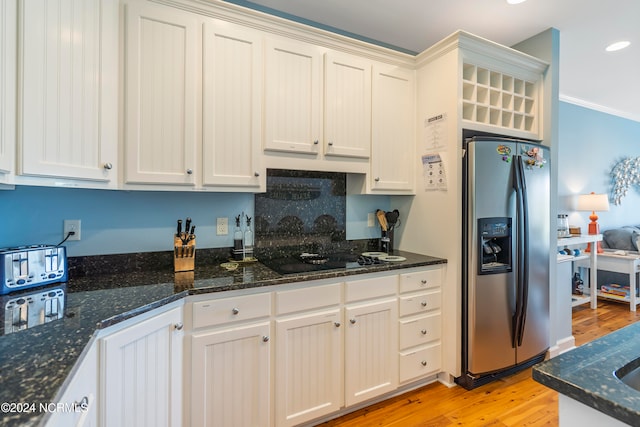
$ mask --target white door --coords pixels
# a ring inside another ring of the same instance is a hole
[[[100,381],[101,399],[100,405],[101,425],[107,427],[164,427],[180,427],[182,419],[182,347],[183,339],[181,306],[116,332],[101,339]]]
[[[14,172],[16,133],[15,123],[16,117],[16,70],[17,58],[16,54],[17,40],[17,0],[3,0],[0,4],[0,182],[4,181],[7,175]]]
[[[412,191],[414,187],[415,153],[414,76],[412,71],[388,66],[376,65],[374,69],[373,86],[373,98],[372,145],[370,186],[373,191],[396,190]]]
[[[213,427],[240,426],[270,426],[270,391],[270,322],[265,322],[214,332],[197,333],[192,336],[191,391],[191,426]]]
[[[322,54],[316,46],[307,44],[268,39],[266,43],[265,70],[265,149],[297,153],[318,154],[321,137],[322,106]]]
[[[395,390],[398,384],[398,360],[397,301],[396,298],[345,307],[345,402],[347,406],[359,403],[381,394]]]
[[[124,158],[126,183],[194,185],[199,171],[195,155],[196,151],[199,119],[198,92],[201,87],[198,63],[201,53],[200,29],[196,15],[173,8],[141,2],[130,2],[125,4],[124,77],[125,92],[124,97]]]
[[[325,54],[325,98],[324,130],[325,144],[324,151],[326,155],[367,158],[370,156],[371,138],[371,62],[364,59],[348,55],[331,52]]]
[[[262,37],[259,33],[236,26],[227,22],[209,21],[204,25],[203,94],[203,184],[214,186],[229,186],[240,192],[244,187],[250,191],[259,191],[265,184],[265,172],[261,164],[262,110],[263,54]]]
[[[276,417],[276,426],[292,426],[330,413],[340,409],[343,403],[343,390],[342,385],[343,363],[342,330],[340,310],[338,308],[314,314],[304,315],[276,321],[275,389]]]
[[[20,21],[21,83],[19,126],[21,130],[19,172],[26,175],[47,176],[99,181],[111,181],[116,185],[117,140],[118,0],[91,0],[81,1],[59,0],[33,0],[22,2]]]

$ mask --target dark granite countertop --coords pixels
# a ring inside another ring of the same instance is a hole
[[[62,319],[21,331],[0,336],[0,403],[52,403],[60,388],[85,348],[98,330],[190,295],[253,288],[320,279],[346,277],[354,275],[447,263],[444,259],[398,251],[393,254],[405,257],[406,261],[356,268],[347,268],[318,272],[287,275],[280,275],[258,262],[242,264],[236,271],[228,271],[219,266],[221,260],[204,266],[196,265],[195,272],[175,274],[165,269],[156,271],[152,269],[107,275],[90,276],[71,279],[66,285],[65,315]],[[0,412],[0,426],[24,426],[37,425],[46,414],[36,412],[18,413]]]
[[[613,375],[615,371],[640,357],[640,323],[635,323],[537,365],[533,369],[533,379],[542,384],[599,411],[630,425],[640,426],[640,392],[628,386]]]

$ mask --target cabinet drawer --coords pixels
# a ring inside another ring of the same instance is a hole
[[[372,278],[347,282],[346,285],[345,297],[347,302],[355,301],[392,295],[396,294],[397,290],[398,277],[396,274],[391,276]]]
[[[441,305],[441,291],[434,291],[436,292],[422,293],[417,295],[405,296],[400,297],[399,308],[399,313],[401,317],[404,316],[439,309]]]
[[[431,374],[434,374],[440,371],[441,367],[441,346],[438,344],[421,349],[414,352],[400,353],[400,381],[401,383]]]
[[[276,299],[276,314],[278,315],[295,312],[336,305],[340,304],[341,294],[341,283],[324,285],[286,291],[277,292],[275,297]]]
[[[400,292],[402,293],[437,287],[441,286],[442,278],[442,268],[435,268],[430,270],[407,273],[400,275]]]
[[[430,342],[439,339],[441,336],[441,318],[440,314],[435,314],[409,320],[400,320],[400,334],[399,341],[401,350]]]
[[[197,328],[211,326],[261,317],[270,315],[271,309],[271,293],[258,294],[198,302],[193,303],[193,328]]]

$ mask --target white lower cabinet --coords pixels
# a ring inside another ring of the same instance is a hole
[[[132,324],[123,323],[122,328],[101,338],[99,343],[100,349],[100,425],[106,427],[114,426],[121,427],[143,427],[180,426],[182,415],[182,394],[183,344],[182,305],[148,318],[144,318]]]
[[[191,342],[192,357],[191,362],[191,396],[190,400],[191,410],[191,426],[213,427],[238,426],[270,426],[270,420],[270,324],[268,321],[211,332],[194,333]]]
[[[68,384],[61,397],[54,401],[59,405],[64,405],[65,410],[60,410],[52,411],[51,415],[45,424],[48,427],[88,427],[97,426],[97,404],[96,399],[97,389],[98,367],[97,349],[95,345],[92,345],[82,359],[75,373]]]
[[[429,375],[434,375],[440,371],[442,364],[442,356],[441,333],[442,329],[441,300],[441,269],[437,268],[423,271],[408,273],[400,275],[399,319],[399,350],[400,366],[399,379],[401,384],[416,380]]]
[[[275,349],[275,384],[276,426],[291,426],[323,416],[339,410],[343,405],[343,341],[342,312],[340,307],[342,283],[338,283],[276,292]]]
[[[219,293],[216,298],[197,300],[188,306],[186,322],[191,332],[187,342],[190,349],[190,361],[185,372],[188,396],[184,424],[195,427],[239,426],[256,427],[271,425],[271,331],[271,292],[265,292],[248,295],[238,295],[225,298]]]

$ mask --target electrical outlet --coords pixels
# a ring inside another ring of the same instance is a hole
[[[228,220],[227,216],[222,218],[217,218],[216,233],[218,235],[228,235]]]
[[[367,223],[367,227],[374,227],[375,225],[375,214],[373,213],[368,213]]]
[[[63,220],[63,238],[66,238],[69,232],[74,232],[74,234],[68,237],[67,241],[77,241],[81,240],[81,220]]]

